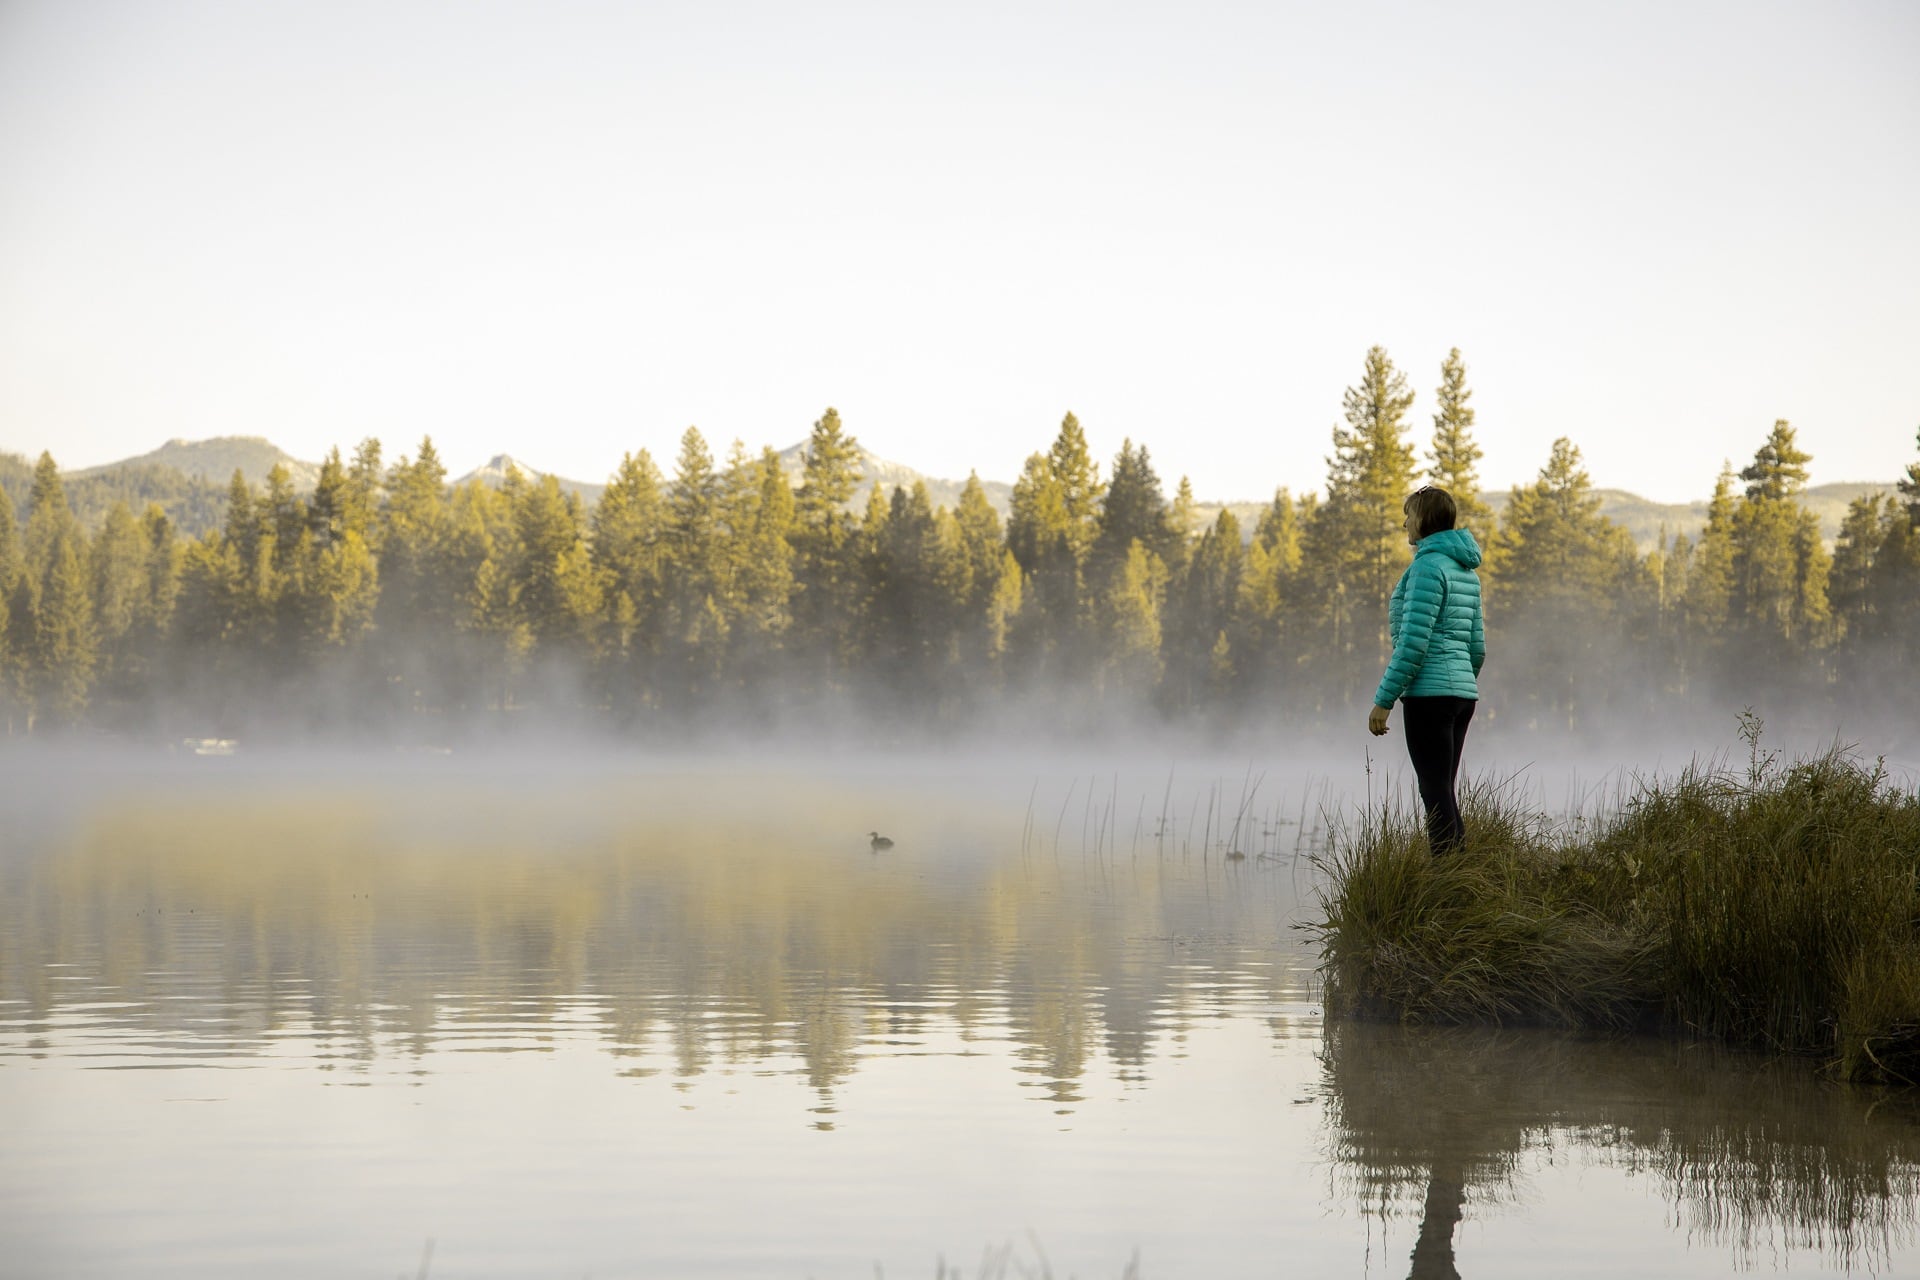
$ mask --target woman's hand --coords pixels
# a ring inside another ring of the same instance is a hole
[[[1371,708],[1368,720],[1368,731],[1375,736],[1384,736],[1388,731],[1388,725],[1389,709],[1375,705]]]

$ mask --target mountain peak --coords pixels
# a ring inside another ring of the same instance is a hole
[[[490,487],[499,487],[505,484],[509,475],[516,472],[526,480],[539,480],[550,474],[532,467],[507,453],[497,453],[481,466],[451,481],[454,488],[460,488],[477,481]],[[606,486],[568,479],[555,475],[563,491],[576,493],[588,504],[596,502]]]
[[[276,465],[285,467],[296,490],[312,490],[319,476],[319,464],[298,460],[261,436],[224,436],[195,441],[175,437],[150,453],[124,461],[72,472],[71,477],[80,479],[132,463],[171,467],[189,476],[224,484],[238,469],[251,484],[260,485]]]

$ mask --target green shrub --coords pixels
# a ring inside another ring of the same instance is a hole
[[[1422,1022],[1489,1022],[1611,1028],[1657,1025],[1782,1052],[1820,1055],[1849,1078],[1920,1080],[1920,798],[1891,784],[1883,769],[1838,749],[1785,767],[1757,753],[1744,774],[1698,765],[1670,781],[1642,781],[1624,804],[1589,829],[1557,825],[1496,787],[1470,788],[1461,798],[1469,835],[1463,853],[1435,862],[1416,816],[1387,806],[1334,836],[1320,864],[1322,974],[1331,1007]]]

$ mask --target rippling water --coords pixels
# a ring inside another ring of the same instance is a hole
[[[1820,1082],[1809,1069],[1661,1042],[1323,1024],[1298,923],[1311,913],[1313,788],[1241,777],[1065,776],[930,763],[784,769],[601,762],[589,768],[413,763],[402,769],[199,761],[83,778],[53,765],[14,771],[0,906],[0,1274],[27,1276],[899,1276],[1052,1273],[1064,1276],[1518,1275],[1919,1273],[1920,1124],[1908,1098]]]

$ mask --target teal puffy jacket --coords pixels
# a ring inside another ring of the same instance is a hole
[[[1469,530],[1458,528],[1429,535],[1417,544],[1412,561],[1393,590],[1389,607],[1389,630],[1394,649],[1374,698],[1374,705],[1389,708],[1402,696],[1453,696],[1470,699],[1478,698],[1477,677],[1486,657],[1480,583],[1475,568],[1483,561],[1480,550]]]

